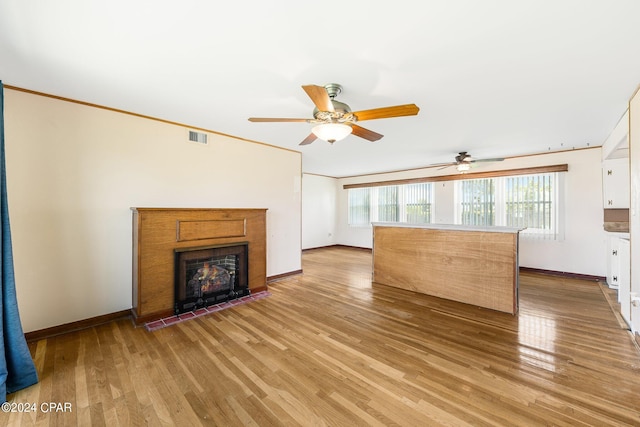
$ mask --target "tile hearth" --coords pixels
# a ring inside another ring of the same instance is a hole
[[[202,308],[199,309],[192,312],[188,312],[145,323],[145,328],[149,331],[153,331],[175,324],[216,312],[235,306],[262,299],[271,295],[269,291],[263,291],[232,300]]]

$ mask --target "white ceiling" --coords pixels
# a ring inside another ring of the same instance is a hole
[[[601,145],[625,110],[630,97],[640,82],[640,0],[521,0],[333,1],[310,2],[297,0],[216,2],[209,0],[120,0],[100,1],[74,0],[44,1],[4,0],[0,1],[0,80],[10,85],[168,120],[303,152],[303,171],[336,177],[420,167],[452,160],[458,151],[469,151],[475,158],[502,157]],[[417,116],[366,121],[359,124],[386,136],[374,144],[352,135],[332,146],[320,139],[308,146],[297,145],[310,133],[310,123],[250,123],[248,117],[312,117],[313,104],[300,85],[339,82],[344,88],[337,100],[347,103],[354,111],[410,103],[421,107]]]

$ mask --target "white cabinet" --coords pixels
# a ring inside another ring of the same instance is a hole
[[[629,271],[630,263],[628,250],[629,240],[629,233],[607,233],[607,275],[606,277],[609,288],[618,289],[624,277],[629,281]],[[625,256],[625,247],[620,248],[626,243],[626,258]],[[620,299],[620,292],[618,292],[618,302]]]
[[[603,184],[603,209],[612,209],[629,208],[630,202],[629,179],[630,179],[629,170],[629,158],[620,158],[618,159],[612,159],[604,160],[602,164]]]
[[[607,283],[610,288],[614,289],[618,289],[619,283],[619,247],[618,243],[620,239],[617,235],[610,234],[607,240]]]
[[[631,292],[630,243],[628,234],[622,233],[609,233],[607,247],[608,251],[607,272],[607,283],[610,288],[618,290],[617,294],[621,313],[625,321],[630,325],[632,317]]]

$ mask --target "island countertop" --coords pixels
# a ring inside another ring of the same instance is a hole
[[[472,225],[450,224],[420,223],[421,224],[387,222],[376,222],[371,224],[374,226],[415,228],[442,230],[473,231],[503,233],[517,233],[524,230],[524,228],[519,228],[500,226],[486,226]]]

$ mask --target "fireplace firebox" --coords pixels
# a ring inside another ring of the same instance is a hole
[[[248,283],[248,243],[235,243],[231,245],[175,249],[175,314],[183,313],[245,296],[250,294]]]

